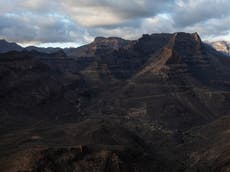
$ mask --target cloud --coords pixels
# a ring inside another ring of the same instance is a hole
[[[94,27],[110,25],[121,23],[125,21],[152,16],[158,13],[166,10],[169,8],[173,1],[171,0],[134,0],[130,1],[118,0],[78,0],[74,1],[72,0],[68,0],[64,2],[64,6],[69,15],[72,16],[74,20],[84,26],[90,27]]]
[[[197,23],[204,22],[207,20],[214,18],[217,19],[225,16],[230,17],[230,5],[229,0],[182,0],[178,0],[177,3],[177,7],[176,5],[175,10],[172,15],[177,25],[182,27],[192,25]]]
[[[136,39],[144,33],[185,31],[188,32],[199,32],[203,38],[208,39],[222,38],[226,40],[230,39],[229,33],[230,3],[226,0],[137,0],[64,0],[8,0],[6,1],[0,1],[0,38],[4,38],[8,40],[23,43],[33,43],[37,44],[44,43],[65,43],[78,42],[78,44],[83,44],[92,41],[93,37],[100,36],[117,36],[129,39]]]
[[[74,23],[66,18],[62,16],[56,15],[35,15],[31,13],[17,14],[12,13],[8,13],[0,17],[0,36],[5,37],[9,40],[22,43],[31,42],[68,42],[79,41],[80,43],[84,43],[89,40],[87,40],[87,33],[84,28],[79,27]]]
[[[175,31],[174,26],[174,22],[171,16],[167,14],[159,14],[159,15],[152,17],[144,19],[142,24],[141,26],[141,30],[145,32],[143,33],[149,33],[154,32],[158,33],[165,32],[173,32]]]
[[[216,37],[220,37],[224,38],[224,34],[225,35],[229,36],[228,35],[230,31],[229,27],[230,25],[230,17],[224,17],[217,19],[218,18],[213,18],[209,19],[204,22],[197,23],[191,26],[189,26],[185,27],[185,31],[191,32],[195,30],[200,33],[201,36],[206,39],[215,39]]]
[[[124,38],[130,40],[137,39],[144,33],[150,33],[175,32],[174,28],[173,27],[174,23],[172,18],[166,14],[159,14],[159,15],[152,17],[145,18],[137,22],[137,25],[133,23],[129,23],[128,25],[121,25],[110,27],[101,27],[93,30],[97,33],[95,33],[93,34],[104,36],[111,36],[111,35]]]

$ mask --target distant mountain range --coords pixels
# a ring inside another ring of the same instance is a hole
[[[62,49],[60,48],[42,48],[34,46],[29,46],[25,48],[24,48],[17,44],[16,43],[8,42],[5,40],[0,40],[0,53],[4,53],[12,51],[21,51],[25,50],[30,51],[35,51],[43,53],[53,53],[58,51]]]
[[[67,54],[70,56],[72,56],[78,54],[78,56],[89,56],[89,54],[80,54],[77,52],[81,51],[87,47],[88,46],[83,46],[80,48],[63,48],[65,49],[60,48],[56,48],[50,47],[46,48],[33,46],[29,46],[24,48],[19,45],[15,43],[11,43],[6,41],[7,40],[0,40],[0,53],[4,53],[12,51],[24,51],[22,50],[31,51],[35,51],[43,53],[47,53],[49,54],[54,53],[58,51],[62,50]],[[94,49],[96,45],[101,47],[106,46],[114,47],[114,49],[122,48],[118,46],[123,46],[127,44],[129,41],[121,39],[122,38],[111,37],[107,39],[102,37],[97,37],[94,42],[90,44],[92,49]],[[224,54],[229,56],[230,54],[230,42],[224,41],[217,41],[213,42],[207,42],[207,44],[208,44],[214,48],[216,50],[223,53]],[[87,51],[90,52],[94,52],[92,51]]]
[[[128,172],[136,171],[193,172],[203,171],[218,172],[229,172],[230,138],[230,58],[214,49],[202,41],[197,33],[186,33],[180,32],[172,34],[146,34],[137,40],[131,41],[113,37],[108,38],[98,37],[91,43],[81,47],[61,50],[32,48],[28,50],[11,51],[0,54],[0,171],[30,171],[37,172],[48,171],[55,172],[61,171],[75,172],[95,171]],[[5,43],[12,46],[16,45]]]

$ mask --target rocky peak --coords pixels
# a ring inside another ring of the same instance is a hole
[[[123,38],[113,37],[106,38],[104,37],[96,37],[93,43],[92,44],[95,49],[109,48],[113,49],[117,49],[127,46],[130,42],[130,41],[122,39]]]
[[[96,37],[94,40],[94,42],[101,42],[105,40],[107,38],[103,37]]]
[[[160,33],[162,34],[156,34],[148,35],[150,34],[145,34],[138,40],[136,44],[135,49],[140,51],[141,52],[145,54],[152,54],[156,52],[160,49],[164,47],[169,41],[172,37],[172,34]]]
[[[186,56],[196,54],[201,52],[202,44],[202,42],[198,33],[194,33],[190,34],[190,33],[179,32],[174,34],[174,40],[173,49],[177,52],[182,56]]]
[[[201,42],[201,39],[198,33],[196,32],[194,33],[192,33],[192,35],[196,41]]]

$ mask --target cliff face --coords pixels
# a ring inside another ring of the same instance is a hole
[[[177,33],[173,34],[160,34],[144,35],[136,41],[127,41],[120,38],[96,38],[94,42],[79,48],[47,54],[34,51],[11,52],[0,54],[0,155],[0,171],[29,171],[33,172],[48,171],[164,171],[229,171],[229,165],[228,146],[230,102],[230,60],[220,53],[215,51],[202,42],[198,34]]]
[[[182,33],[174,34],[163,34],[161,39],[159,39],[160,35],[145,35],[131,46],[127,49],[123,49],[116,51],[111,55],[99,55],[101,65],[107,66],[107,74],[118,82],[124,84],[117,86],[113,86],[113,91],[108,91],[101,100],[99,105],[93,106],[94,112],[97,107],[109,108],[114,109],[109,113],[128,113],[129,109],[129,104],[145,104],[146,109],[146,114],[143,118],[150,118],[159,122],[163,125],[171,128],[178,129],[189,128],[193,126],[203,124],[216,118],[216,114],[221,115],[227,114],[229,110],[227,110],[229,105],[221,98],[228,99],[229,83],[229,72],[222,60],[224,59],[226,64],[230,61],[221,56],[219,57],[209,52],[196,33],[192,34]],[[119,102],[118,107],[113,102]],[[107,101],[109,96],[112,102]],[[96,70],[99,74],[100,69]],[[159,44],[155,43],[159,40]],[[107,104],[104,107],[103,103]]]

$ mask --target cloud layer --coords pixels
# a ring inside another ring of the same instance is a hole
[[[221,39],[230,40],[230,3],[226,0],[124,0],[61,0],[9,0],[5,1],[0,1],[0,38],[24,44],[31,44],[64,43],[62,44],[73,42],[80,44],[89,43],[95,36],[117,36],[129,39],[135,39],[139,37],[144,33],[185,31],[186,32],[199,32],[203,39]]]

